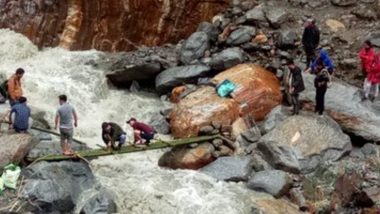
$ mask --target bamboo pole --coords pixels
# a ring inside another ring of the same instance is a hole
[[[195,143],[199,143],[212,140],[220,137],[220,135],[214,135],[210,136],[204,136],[173,140],[171,141],[157,141],[145,147],[138,147],[134,145],[123,146],[120,150],[114,150],[110,152],[106,150],[102,149],[87,150],[75,152],[77,153],[72,156],[68,156],[57,154],[47,155],[36,159],[33,163],[40,161],[56,161],[74,159],[78,159],[79,157],[88,159],[89,158],[95,158],[101,156],[105,156],[121,154],[129,153],[138,152],[149,150],[155,150],[177,146],[186,145]]]

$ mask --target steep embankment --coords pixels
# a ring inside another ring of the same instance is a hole
[[[229,6],[229,0],[212,1],[192,0],[165,0],[161,1],[153,0],[108,0],[104,1],[98,0],[91,1],[81,0],[50,0],[40,1],[36,0],[24,1],[8,0],[10,1],[0,1],[0,28],[9,28],[25,35],[39,47],[51,47],[60,46],[65,48],[77,50],[96,49],[106,51],[117,51],[134,49],[135,45],[158,45],[169,42],[175,42],[187,36],[196,29],[197,25],[202,21],[211,19],[216,14]]]

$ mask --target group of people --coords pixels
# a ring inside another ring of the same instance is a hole
[[[329,86],[331,82],[331,76],[334,71],[334,67],[333,62],[325,49],[319,47],[320,37],[320,32],[316,25],[315,20],[311,19],[307,20],[303,35],[302,40],[303,45],[306,56],[306,67],[305,72],[315,74],[314,85],[316,89],[315,106],[315,112],[322,116],[324,112],[325,106],[325,95]],[[297,66],[295,64],[293,60],[289,60],[288,63],[289,74],[287,78],[288,88],[288,92],[291,98],[291,102],[293,106],[293,115],[298,115],[300,110],[299,94],[306,89],[305,87],[302,75],[302,70]]]
[[[30,124],[31,111],[27,104],[27,98],[23,96],[23,92],[21,82],[21,80],[25,72],[21,67],[11,77],[0,86],[0,96],[4,99],[2,103],[8,98],[11,109],[9,113],[9,129],[14,129],[16,133],[27,133],[31,127]],[[55,130],[59,128],[60,134],[60,140],[62,151],[64,155],[74,155],[71,145],[73,141],[74,128],[78,126],[78,117],[75,108],[67,102],[68,98],[63,94],[58,96],[59,107],[57,109],[54,123],[55,125]],[[109,122],[104,122],[101,127],[102,129],[102,138],[109,151],[113,149],[120,149],[125,142],[127,136],[120,126],[115,123]],[[127,122],[134,130],[134,144],[138,144],[148,145],[154,137],[156,131],[149,125],[138,121],[134,118],[130,118]],[[116,141],[119,144],[116,146]]]
[[[325,95],[331,83],[331,77],[334,73],[334,64],[326,50],[325,50],[319,46],[320,38],[320,32],[316,24],[315,20],[310,19],[307,20],[302,39],[304,49],[306,56],[306,67],[305,71],[316,75],[314,81],[314,85],[316,89],[315,105],[315,112],[321,115],[323,115],[325,103]],[[364,93],[363,100],[368,99],[373,102],[378,95],[380,82],[380,54],[376,53],[372,44],[370,41],[365,41],[364,46],[359,53],[359,57],[361,61],[363,73],[365,77],[363,89]],[[302,76],[302,72],[300,68],[296,66],[293,60],[289,60],[288,63],[289,74],[287,78],[288,88],[288,92],[291,98],[291,102],[293,106],[293,114],[298,115],[300,110],[299,95],[305,88]]]

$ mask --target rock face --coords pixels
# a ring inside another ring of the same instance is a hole
[[[77,0],[64,0],[60,1],[52,0],[41,1],[37,0],[25,1],[12,1],[0,1],[0,28],[9,28],[25,35],[40,47],[55,46],[79,50],[93,48],[106,51],[113,51],[134,49],[136,45],[147,45],[152,46],[176,41],[187,36],[193,32],[201,21],[209,20],[216,14],[229,6],[229,0],[216,1],[182,0],[157,1],[153,0],[142,1],[138,0],[108,0],[104,1],[98,0],[93,1]]]
[[[163,155],[159,160],[158,165],[162,167],[168,167],[174,169],[198,169],[212,162],[214,158],[212,154],[215,150],[214,146],[209,143],[203,143],[194,148],[184,147],[176,147],[171,150]]]
[[[232,181],[247,181],[250,174],[252,170],[252,158],[247,156],[243,157],[220,157],[215,161],[208,165],[202,168],[201,171],[202,172],[215,178],[219,180]]]
[[[7,164],[12,163],[18,163],[23,160],[23,159],[28,153],[31,149],[39,143],[39,140],[34,138],[30,135],[26,134],[8,134],[0,136],[0,172]]]
[[[361,89],[345,84],[334,81],[332,85],[327,91],[325,99],[325,106],[328,111],[328,113],[333,119],[339,123],[342,128],[346,131],[362,137],[367,140],[374,141],[380,141],[380,115],[378,110],[380,105],[378,102],[372,103],[368,101],[361,102],[362,97],[360,93]],[[306,90],[301,95],[301,99],[313,102],[315,101],[314,76],[310,75],[304,75],[304,79]]]
[[[277,125],[275,129],[262,137],[259,141],[269,143],[277,142],[279,146],[289,147],[294,151],[297,158],[301,163],[301,167],[304,169],[310,169],[316,166],[310,160],[311,157],[313,159],[318,157],[325,161],[329,160],[336,161],[351,150],[351,145],[350,138],[345,134],[342,131],[338,124],[330,118],[320,118],[316,116],[295,116],[287,119],[283,122]],[[281,161],[283,166],[290,168],[296,169],[296,162],[292,159],[292,154],[287,151],[272,145],[268,146],[260,144],[259,148],[266,153],[268,158],[267,161]],[[276,158],[277,155],[283,153],[280,157],[285,154],[288,158],[284,157],[284,162],[280,158]]]
[[[277,198],[282,196],[287,193],[290,189],[292,185],[292,179],[285,172],[277,170],[269,170],[265,171],[261,171],[253,174],[252,178],[249,180],[247,184],[249,188],[258,191],[262,191],[268,193]]]

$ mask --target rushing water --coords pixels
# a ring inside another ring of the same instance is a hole
[[[94,69],[87,63],[91,60],[96,60],[102,53],[95,51],[72,52],[56,48],[51,48],[40,51],[28,40],[24,37],[11,31],[0,29],[0,73],[9,76],[19,67],[25,68],[26,72],[23,81],[24,92],[30,105],[47,113],[47,119],[52,122],[58,103],[57,96],[63,93],[68,95],[70,103],[76,108],[79,116],[79,126],[74,136],[88,142],[90,148],[101,142],[100,135],[100,125],[102,121],[114,121],[124,125],[126,119],[132,116],[142,120],[147,120],[150,113],[159,111],[164,106],[157,96],[145,93],[135,94],[124,91],[112,90],[107,86],[103,71]],[[117,203],[121,213],[229,213],[251,213],[252,203],[263,195],[248,190],[241,184],[218,182],[212,178],[195,171],[162,169],[157,166],[157,161],[164,151],[152,151],[133,154],[105,157],[92,161],[91,166],[99,182],[117,196]]]

